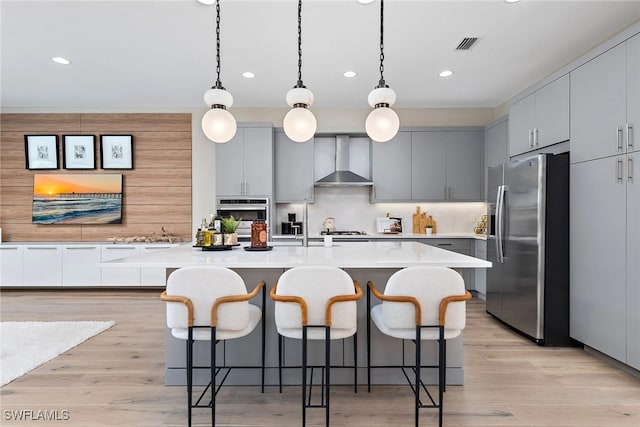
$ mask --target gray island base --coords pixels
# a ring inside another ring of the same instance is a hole
[[[285,269],[303,265],[329,265],[342,268],[365,289],[367,281],[372,280],[379,289],[384,289],[387,280],[396,270],[413,266],[442,266],[457,269],[491,267],[490,262],[416,242],[346,242],[327,248],[320,246],[299,247],[277,246],[267,252],[246,252],[241,248],[220,252],[205,252],[187,245],[153,253],[103,263],[102,267],[164,267],[168,274],[175,269],[192,265],[215,265],[231,268],[243,278],[249,291],[262,279],[267,283],[267,293]],[[218,344],[219,363],[235,366],[258,366],[260,361],[260,327],[245,338]],[[374,326],[371,330],[371,365],[398,365],[403,363],[401,346],[404,346],[404,359],[410,364],[414,357],[413,344],[390,338],[380,333]],[[169,385],[182,385],[186,383],[185,342],[174,338],[167,328],[166,337],[166,360],[165,383]],[[267,295],[266,302],[266,385],[278,385],[277,352],[277,334],[273,318],[274,304]],[[460,385],[464,383],[463,354],[463,335],[447,342],[447,384]],[[357,361],[358,365],[358,383],[366,384],[366,290],[365,295],[358,303]],[[331,365],[353,366],[352,339],[331,341]],[[233,369],[227,380],[227,384],[248,385],[260,385],[260,369]],[[403,384],[405,380],[400,369],[372,369],[372,384]],[[301,365],[301,341],[286,339],[284,348],[285,366],[297,367]],[[333,384],[353,384],[353,368],[336,368],[331,371]],[[208,366],[209,344],[201,341],[194,346],[195,366]],[[423,342],[423,365],[434,365],[437,361],[437,343]],[[323,364],[324,351],[322,342],[310,342],[309,364]],[[283,373],[283,384],[301,384],[301,369],[286,368]],[[194,384],[207,384],[210,371],[203,369],[194,372]],[[424,382],[435,383],[436,370],[425,370]],[[251,303],[261,306],[261,298],[255,298]],[[372,296],[372,305],[379,302]],[[315,375],[320,375],[320,370],[316,369]]]

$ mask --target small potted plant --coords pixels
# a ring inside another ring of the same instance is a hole
[[[222,224],[222,230],[224,234],[224,245],[236,245],[238,242],[237,229],[242,219],[241,218],[237,220],[232,216],[228,218],[222,218],[221,222]]]
[[[433,227],[433,225],[429,224],[430,225],[426,225],[426,234],[428,235],[432,235]]]

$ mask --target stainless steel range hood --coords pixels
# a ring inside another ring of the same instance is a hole
[[[349,135],[336,135],[335,160],[335,165],[336,171],[315,182],[315,186],[372,186],[373,182],[349,170]]]

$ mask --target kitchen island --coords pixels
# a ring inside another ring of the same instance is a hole
[[[265,281],[269,290],[285,269],[305,265],[322,265],[342,268],[363,286],[363,291],[368,280],[373,281],[382,290],[388,278],[398,269],[414,266],[439,266],[461,269],[491,267],[490,262],[416,242],[398,241],[379,241],[375,242],[336,242],[329,248],[311,243],[309,247],[295,246],[275,246],[271,251],[249,252],[240,247],[227,251],[206,251],[186,245],[152,253],[101,263],[101,267],[130,268],[161,267],[167,269],[167,274],[177,268],[200,265],[224,266],[240,273],[250,291],[261,280]],[[257,365],[259,359],[260,337],[258,329],[246,338],[229,342],[221,355],[228,363],[237,366]],[[171,385],[185,383],[185,361],[184,342],[173,338],[167,329],[166,340],[166,368],[165,383]],[[277,384],[277,336],[273,318],[274,302],[267,298],[266,311],[267,384]],[[378,365],[400,364],[400,351],[386,352],[382,349],[403,344],[382,334],[372,327],[372,363]],[[447,384],[463,384],[463,355],[462,336],[447,343]],[[366,340],[366,301],[364,297],[358,304],[358,353],[359,379],[365,382]],[[332,364],[353,364],[351,340],[332,343]],[[400,371],[379,369],[372,372],[372,382],[380,384],[398,384],[405,381]],[[234,370],[227,381],[237,384],[259,384],[259,370]],[[287,340],[285,348],[285,365],[300,365],[300,354],[299,341]],[[437,355],[435,343],[423,343],[424,364],[434,364]],[[351,369],[334,369],[335,384],[348,383],[352,380]],[[195,348],[196,365],[205,365],[208,358],[208,345],[202,345]],[[299,369],[287,369],[282,382],[288,384],[297,384],[301,381]],[[320,363],[321,349],[310,346],[310,363]],[[207,370],[195,371],[195,383],[207,383]],[[413,353],[413,345],[406,345],[405,358],[410,361]],[[436,377],[430,372],[424,377],[429,381]],[[253,304],[261,305],[257,297]]]

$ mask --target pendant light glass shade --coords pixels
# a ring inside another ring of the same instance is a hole
[[[312,92],[306,88],[302,87],[295,87],[288,91],[286,98],[287,102],[292,108],[286,115],[283,121],[283,127],[286,135],[292,140],[296,142],[306,142],[312,138],[317,128],[317,122],[315,116],[307,107],[312,105],[314,97]]]
[[[371,111],[366,119],[365,128],[368,136],[373,140],[377,142],[387,142],[393,138],[398,132],[400,123],[398,115],[391,108],[385,107],[378,107]]]
[[[233,104],[233,97],[222,85],[220,78],[220,9],[219,0],[215,0],[216,10],[216,67],[217,77],[215,85],[204,93],[204,103],[212,108],[205,113],[202,119],[202,128],[206,137],[212,141],[218,143],[225,143],[232,139],[235,135],[237,130],[237,124],[235,119],[231,113],[226,110]],[[203,4],[212,4],[212,2]]]
[[[392,139],[397,133],[399,129],[400,123],[398,115],[390,107],[396,102],[396,95],[395,91],[387,86],[383,76],[384,68],[384,0],[380,0],[380,79],[378,85],[369,93],[368,102],[373,109],[368,116],[365,123],[365,127],[367,134],[373,141],[380,142],[386,142]]]
[[[286,101],[289,106],[293,107],[285,116],[283,122],[284,131],[288,138],[296,142],[305,142],[310,140],[314,135],[317,128],[317,122],[315,117],[308,107],[312,105],[314,100],[313,93],[304,86],[302,79],[302,55],[301,22],[302,0],[298,0],[298,80],[296,85],[286,93]]]
[[[235,135],[237,130],[236,120],[231,113],[224,109],[218,108],[212,108],[202,117],[202,129],[207,138],[216,143],[225,143],[232,139]]]

